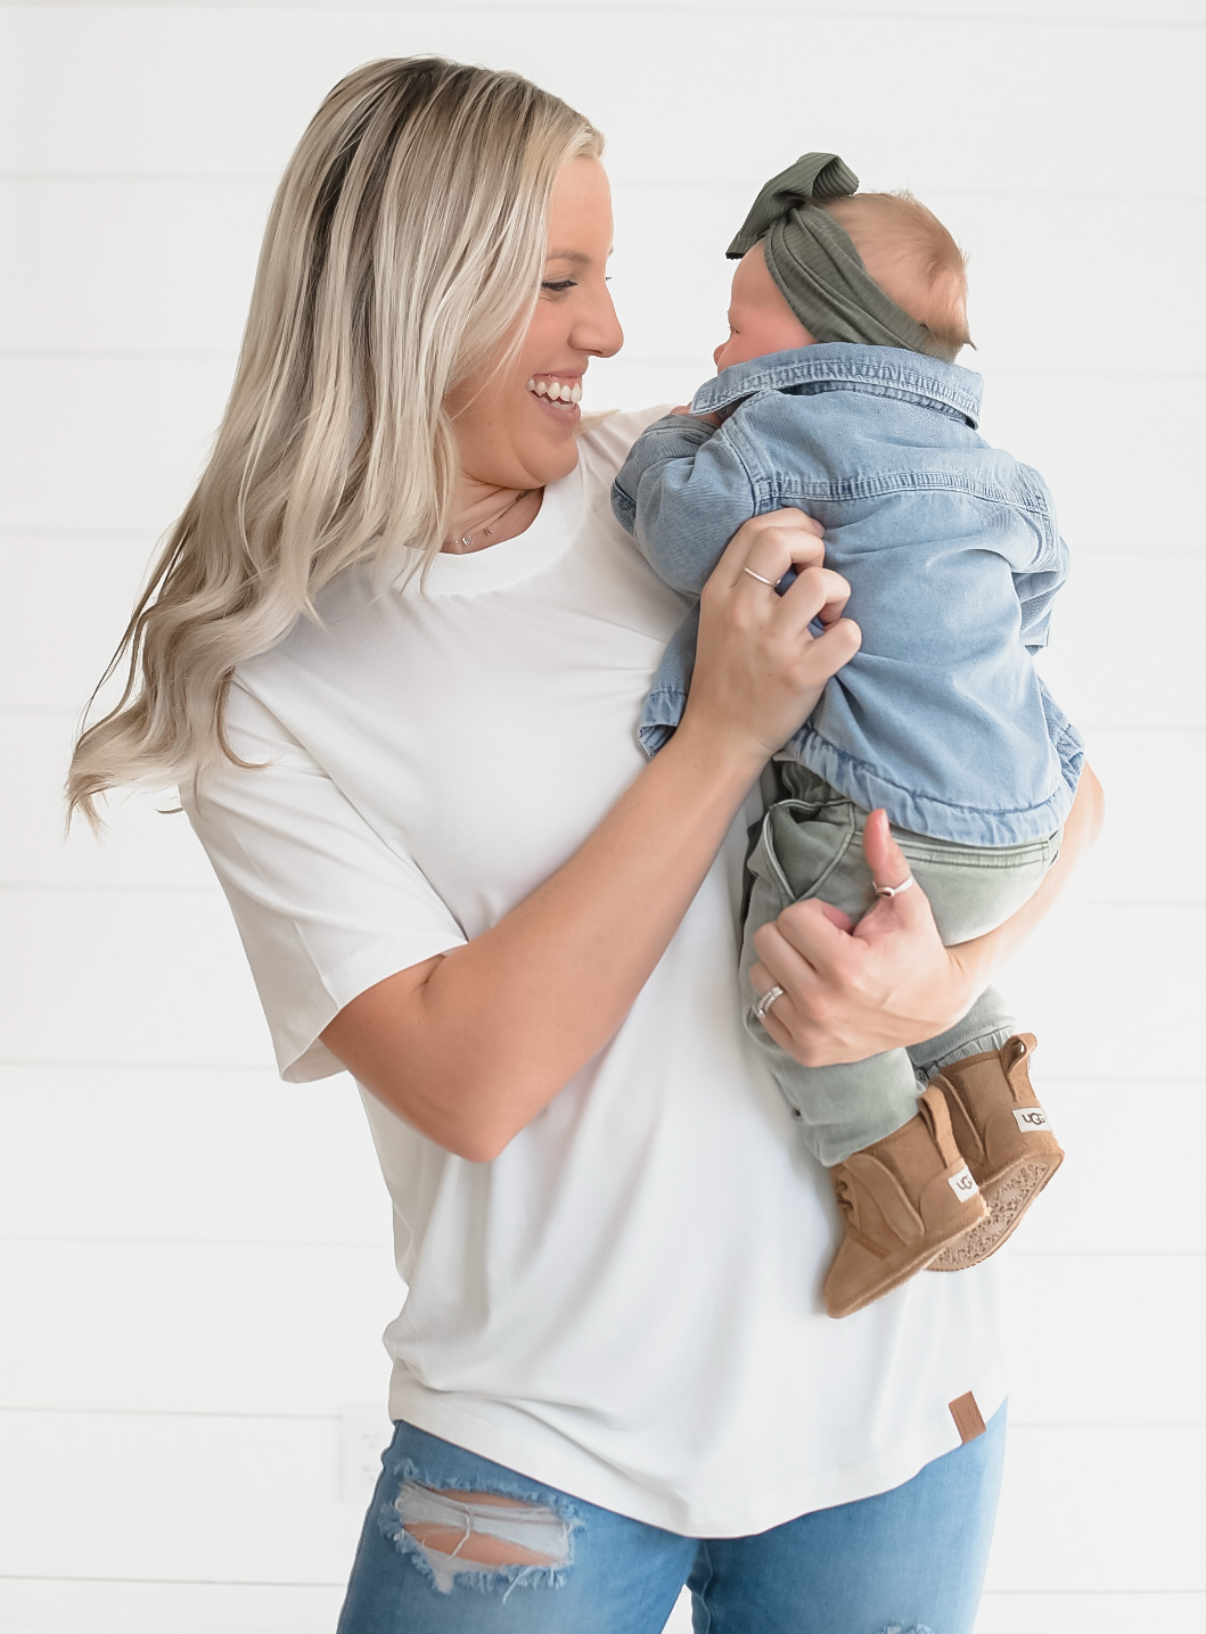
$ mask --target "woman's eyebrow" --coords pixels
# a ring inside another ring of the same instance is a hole
[[[552,250],[547,255],[546,260],[564,260],[579,264],[585,264],[592,260],[590,256],[582,252],[571,250]]]

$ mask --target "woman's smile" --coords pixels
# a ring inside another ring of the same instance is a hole
[[[526,389],[545,408],[556,410],[562,419],[572,414],[575,419],[579,417],[578,405],[583,395],[582,372],[574,373],[541,373],[528,378]]]

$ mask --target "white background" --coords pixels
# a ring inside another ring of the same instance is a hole
[[[1206,1553],[1202,1549],[1204,1219],[1195,1178],[1206,1139],[1194,1021],[1201,1016],[1203,742],[1201,471],[1206,7],[1198,0],[938,0],[762,5],[726,0],[470,5],[0,5],[0,216],[3,220],[0,733],[4,971],[0,1080],[0,1627],[8,1634],[142,1630],[163,1634],[318,1634],[332,1630],[366,1495],[354,1466],[340,1475],[341,1414],[385,1437],[386,1364],[378,1334],[397,1306],[386,1198],[349,1081],[286,1089],[274,1080],[265,1031],[226,909],[182,820],[126,801],[101,847],[80,831],[63,845],[58,791],[77,714],[118,635],[156,538],[184,503],[228,391],[263,220],[285,157],[329,85],[367,58],[432,51],[522,70],[586,111],[607,133],[618,215],[614,291],[630,338],[621,359],[591,371],[588,407],[682,400],[710,371],[730,274],[721,252],[763,180],[809,147],[838,150],[870,187],[911,187],[947,221],[971,255],[972,325],[987,380],[985,434],[1043,470],[1057,495],[1076,567],[1057,609],[1047,676],[1084,732],[1110,801],[1107,835],[1057,914],[1004,981],[1042,1046],[1037,1068],[1069,1161],[1008,1254],[1014,1358],[1009,1470],[979,1634],[1200,1629],[1206,1621]]]

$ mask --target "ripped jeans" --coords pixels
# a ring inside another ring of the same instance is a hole
[[[801,1516],[757,1535],[716,1539],[686,1538],[576,1499],[403,1423],[397,1425],[363,1529],[337,1634],[452,1634],[475,1630],[537,1634],[659,1634],[685,1585],[691,1591],[695,1634],[721,1634],[972,1634],[997,1504],[1005,1437],[1004,1406],[979,1436],[929,1464],[908,1482],[885,1493]]]

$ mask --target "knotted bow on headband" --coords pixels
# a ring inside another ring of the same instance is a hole
[[[814,201],[850,196],[858,190],[858,179],[836,154],[810,152],[768,182],[759,193],[743,225],[726,252],[729,258],[739,259],[761,240],[768,269],[799,321],[818,342],[848,342],[904,348],[920,353],[950,357],[949,347],[895,303],[868,275],[855,245],[841,226]]]

